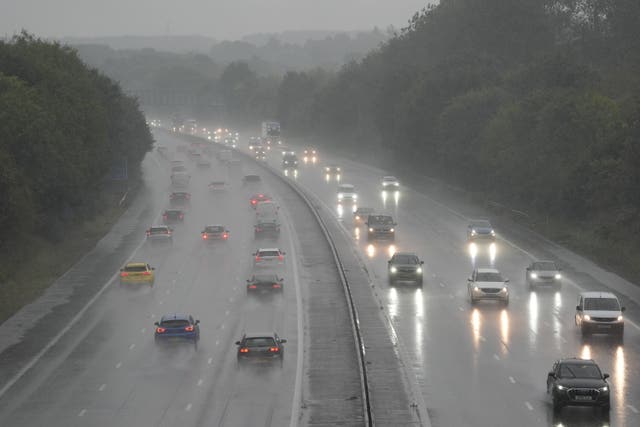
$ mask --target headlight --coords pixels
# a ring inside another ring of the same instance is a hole
[[[342,199],[343,198],[343,194],[341,193],[338,194],[338,199]]]
[[[496,234],[494,230],[491,230],[491,235],[494,236],[496,235],[494,234]]]
[[[537,273],[530,273],[530,277],[534,279],[536,279],[538,277]]]
[[[617,317],[617,321],[622,322],[624,319],[622,315],[621,315]]]
[[[502,292],[506,292],[504,293],[508,292],[508,291],[507,287],[503,287],[502,290]]]
[[[474,291],[479,291],[479,287],[478,286],[474,286]]]
[[[555,279],[557,280],[561,279],[561,274],[557,273],[559,274],[555,274]]]
[[[397,272],[397,268],[393,266],[390,268],[390,272],[392,273],[396,273]]]
[[[353,197],[353,199],[357,199],[358,198],[357,194],[354,194]]]
[[[375,230],[373,228],[369,228],[369,232],[373,232]]]
[[[556,388],[559,390],[564,390],[565,387],[561,385],[556,385]]]
[[[609,391],[609,390],[608,386],[603,386],[605,387],[601,387],[600,390],[600,391],[605,392]]]
[[[592,320],[591,319],[590,315],[584,315],[584,320],[588,321]]]
[[[421,267],[419,267],[416,269],[416,273],[421,274],[422,274],[423,271]]]
[[[475,236],[476,235],[476,231],[474,230],[472,230],[471,233],[472,236]]]
[[[394,232],[395,231],[393,227],[392,229],[391,227],[390,232]]]

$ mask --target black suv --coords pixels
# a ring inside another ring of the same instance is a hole
[[[165,224],[175,223],[179,222],[183,222],[184,218],[184,213],[182,210],[176,209],[168,209],[163,212],[163,213],[162,217]]]
[[[256,294],[276,292],[283,293],[283,285],[284,279],[277,276],[277,274],[269,273],[267,274],[258,274],[254,275],[249,279],[247,281],[247,294]]]
[[[568,358],[556,361],[547,378],[547,392],[551,395],[554,412],[558,412],[565,406],[589,406],[600,407],[604,413],[610,410],[610,386],[607,382],[608,374],[602,374],[598,366],[594,361],[574,358]]]
[[[395,228],[396,224],[391,216],[387,215],[369,215],[366,223],[368,230],[367,236],[369,240],[381,238],[387,238],[385,239],[395,240]]]
[[[416,254],[409,252],[396,252],[388,262],[389,283],[393,284],[397,281],[411,281],[419,285],[423,285],[423,266],[424,262],[420,260]]]
[[[235,342],[238,347],[237,358],[238,366],[242,366],[244,363],[257,362],[255,363],[266,362],[278,362],[282,368],[284,353],[284,348],[283,344],[286,343],[286,339],[282,339],[275,333],[257,333],[255,334],[245,334],[240,341]]]

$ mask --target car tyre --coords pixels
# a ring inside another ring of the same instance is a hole
[[[558,414],[562,411],[563,405],[554,399],[553,404],[553,410],[554,414]]]
[[[503,300],[503,304],[506,308],[509,304],[509,298],[507,298]]]

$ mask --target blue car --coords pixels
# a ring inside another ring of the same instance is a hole
[[[172,342],[187,341],[192,342],[196,350],[200,336],[199,326],[200,320],[194,320],[191,315],[179,314],[170,314],[162,316],[160,322],[155,322],[155,340],[156,344],[160,344]]]

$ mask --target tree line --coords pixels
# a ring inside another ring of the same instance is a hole
[[[130,171],[135,171],[152,145],[153,140],[136,100],[126,96],[116,83],[83,63],[72,48],[55,43],[46,42],[24,32],[10,40],[0,42],[0,165],[0,251],[5,261],[13,259],[25,246],[22,242],[29,236],[37,235],[53,241],[62,237],[67,226],[93,216],[100,207],[98,202],[102,186],[116,159],[127,158]]]

